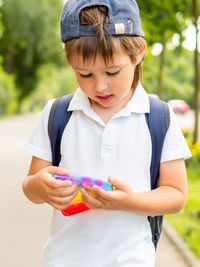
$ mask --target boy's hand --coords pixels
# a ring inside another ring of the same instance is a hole
[[[54,174],[67,175],[69,171],[62,169],[64,168],[50,166],[43,169],[34,175],[30,176],[29,177],[29,183],[33,193],[38,196],[38,198],[42,201],[40,202],[45,202],[49,204],[56,209],[60,210],[64,209],[68,207],[70,203],[77,194],[76,187],[77,189],[77,185],[72,185],[72,182],[67,180],[65,181],[56,180],[52,175]]]
[[[108,181],[115,187],[115,191],[107,191],[97,186],[92,186],[92,187],[85,184],[84,185],[84,189],[81,190],[82,194],[83,194],[82,197],[84,204],[88,207],[92,209],[99,209],[120,210],[131,210],[132,202],[133,204],[135,194],[134,193],[129,185],[123,182],[109,176]]]

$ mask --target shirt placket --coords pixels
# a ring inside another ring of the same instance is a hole
[[[108,123],[104,129],[102,136],[101,149],[101,155],[102,159],[104,159],[113,158],[115,154],[115,135],[113,127],[111,123]]]

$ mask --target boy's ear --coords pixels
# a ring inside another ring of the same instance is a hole
[[[139,53],[137,58],[136,65],[137,65],[143,60],[146,49],[146,42],[141,49]]]

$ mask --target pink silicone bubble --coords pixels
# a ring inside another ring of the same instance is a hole
[[[82,183],[89,184],[87,185],[92,185],[91,180],[91,178],[87,177],[83,177],[82,179]]]

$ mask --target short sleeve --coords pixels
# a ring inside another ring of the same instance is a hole
[[[50,143],[48,132],[48,122],[50,110],[52,105],[54,101],[54,99],[50,100],[50,102],[49,100],[44,109],[40,115],[38,120],[35,125],[27,142],[26,142],[24,150],[31,155],[36,157],[47,161],[52,162],[51,148]]]
[[[169,105],[170,113],[170,123],[164,142],[162,154],[161,159],[161,163],[167,161],[174,160],[182,158],[186,159],[191,157],[191,153],[181,130],[178,124],[178,122],[175,115],[170,106]]]

